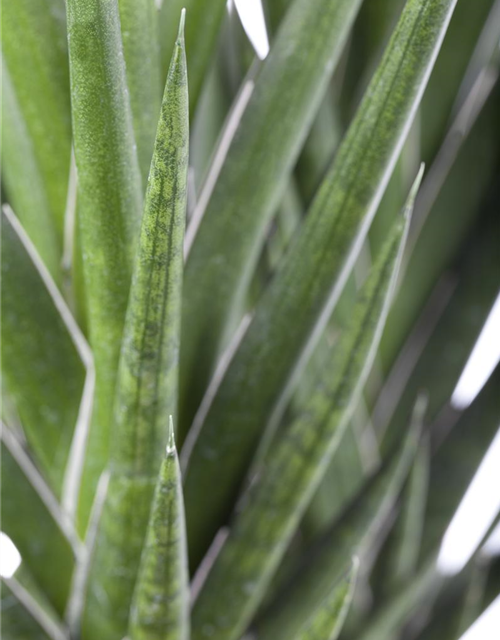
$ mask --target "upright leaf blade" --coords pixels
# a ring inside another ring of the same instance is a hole
[[[189,252],[186,267],[186,284],[183,311],[183,343],[181,357],[181,427],[184,433],[188,428],[208,381],[217,354],[234,324],[249,284],[269,221],[276,209],[328,81],[339,58],[361,0],[296,0],[285,17],[272,48],[255,81],[255,87],[239,124],[220,174],[202,218],[194,217],[187,234]]]
[[[331,592],[306,623],[299,633],[294,638],[294,640],[336,640],[340,633],[352,601],[356,576],[359,562],[356,558],[352,563],[350,568],[346,575],[332,588]]]
[[[175,47],[165,91],[148,186],[138,252],[130,294],[118,373],[110,458],[110,480],[96,545],[95,557],[91,571],[84,625],[84,638],[120,639],[126,632],[131,601],[147,525],[154,488],[166,441],[167,417],[176,411],[181,298],[188,153],[188,108],[187,81],[182,18],[179,36]],[[108,595],[104,600],[100,595],[103,591]]]
[[[187,547],[180,471],[174,439],[172,419],[170,421],[169,440],[165,458],[162,462],[155,492],[150,518],[131,610],[129,633],[131,640],[189,640],[189,582],[187,556]]]
[[[120,19],[123,43],[123,50],[126,66],[126,75],[128,84],[139,166],[144,190],[147,184],[161,103],[161,84],[160,61],[156,0],[119,0]]]
[[[185,480],[185,495],[188,530],[194,563],[199,558],[223,519],[243,477],[261,432],[273,412],[281,408],[291,377],[304,362],[326,322],[346,280],[404,140],[436,57],[456,0],[409,0],[379,68],[328,173],[319,190],[301,230],[256,310],[255,315],[212,400],[198,415],[194,431],[201,430],[191,454]],[[200,492],[200,488],[212,482],[217,477],[218,492]],[[227,237],[225,229],[217,232]]]
[[[61,496],[64,475],[77,418],[85,379],[85,367],[70,325],[74,324],[49,275],[45,272],[33,247],[11,210],[5,207],[2,213],[1,298],[2,313],[1,334],[2,341],[1,364],[3,379],[3,393],[12,403],[17,413],[34,457],[48,480],[55,494]]]
[[[320,601],[327,596],[331,583],[345,570],[347,559],[361,550],[372,533],[374,526],[379,524],[380,520],[395,501],[406,479],[417,449],[419,434],[418,429],[413,428],[408,431],[402,443],[377,474],[369,480],[349,506],[329,528],[317,539],[311,545],[295,568],[289,581],[273,600],[257,622],[258,637],[264,640],[286,640],[301,621],[312,614]]]
[[[88,309],[90,339],[96,366],[96,410],[89,438],[89,449],[84,476],[81,507],[83,519],[90,509],[93,491],[108,458],[110,428],[117,367],[141,207],[142,196],[122,50],[117,0],[67,0],[67,14],[74,146],[78,177],[78,217]]]
[[[330,364],[330,375],[325,376],[326,385],[315,392],[301,412],[271,446],[257,473],[241,511],[236,515],[228,537],[211,570],[193,609],[193,639],[198,640],[208,637],[207,629],[212,629],[221,640],[232,640],[241,634],[262,601],[271,579],[322,477],[346,427],[373,359],[387,314],[407,233],[409,216],[402,217],[397,222],[372,272],[360,292],[351,325],[339,342],[334,360]],[[417,192],[412,191],[410,209]]]

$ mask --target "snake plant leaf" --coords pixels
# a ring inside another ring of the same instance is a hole
[[[339,58],[361,0],[296,0],[285,17],[271,50],[255,80],[255,85],[234,137],[206,208],[201,218],[195,215],[187,232],[188,256],[186,266],[186,283],[183,310],[183,342],[181,356],[180,420],[182,434],[187,430],[204,392],[218,352],[227,340],[229,331],[233,328],[250,282],[268,224],[275,211],[334,68]]]
[[[361,551],[377,526],[394,503],[407,477],[417,450],[420,433],[418,424],[413,423],[402,443],[374,476],[370,478],[351,503],[330,527],[317,539],[313,542],[295,568],[287,584],[278,592],[260,618],[257,624],[259,639],[266,640],[286,640],[301,621],[311,615],[320,600],[326,597],[330,584],[345,570],[347,558]]]
[[[2,10],[2,50],[19,107],[19,116],[24,122],[27,138],[31,146],[30,158],[25,167],[19,166],[18,171],[30,170],[35,163],[46,190],[46,195],[58,241],[62,243],[64,219],[71,152],[71,124],[65,5],[64,0],[51,0],[41,3],[36,0],[20,0],[6,3]],[[10,180],[6,184],[15,209],[17,199],[23,201],[27,196],[15,191],[10,191],[14,184]],[[12,115],[4,113],[7,117],[4,128]],[[24,184],[20,175],[17,187]],[[23,175],[25,180],[29,179],[29,173]]]
[[[67,14],[74,150],[78,177],[78,221],[88,308],[89,334],[96,367],[96,404],[89,437],[80,508],[84,515],[90,510],[94,489],[108,459],[110,426],[112,419],[112,405],[134,253],[142,204],[141,183],[136,152],[122,49],[119,13],[117,0],[67,0]]]
[[[154,489],[166,442],[168,417],[176,411],[182,277],[188,155],[188,101],[186,66],[183,33],[184,18],[182,13],[179,35],[174,51],[165,90],[147,191],[137,259],[131,288],[118,375],[109,465],[111,475],[96,544],[95,556],[90,575],[84,625],[84,638],[116,639],[126,633],[131,601],[147,526]],[[102,591],[107,593],[106,600],[101,597]]]
[[[298,634],[294,636],[294,640],[336,640],[340,633],[352,601],[359,561],[355,559],[346,575],[339,580],[323,603],[317,609]]]
[[[27,455],[17,455],[21,448],[6,426],[1,425],[1,458],[2,462],[1,475],[1,515],[2,529],[11,539],[21,554],[22,565],[26,566],[37,584],[59,615],[63,614],[75,559],[77,554],[75,541],[69,537],[60,512],[57,521],[54,517],[57,501],[39,475],[29,478],[19,464]]]
[[[130,101],[139,167],[141,174],[143,190],[147,184],[161,104],[161,86],[160,59],[157,9],[154,0],[119,0],[119,10],[127,81],[130,97]]]
[[[170,418],[169,439],[165,457],[162,462],[156,488],[139,572],[132,603],[129,636],[131,640],[189,640],[189,582],[183,500],[180,471],[174,439],[173,422]]]
[[[340,339],[323,388],[318,388],[300,413],[270,447],[256,474],[256,480],[250,489],[242,510],[236,515],[227,540],[218,556],[194,605],[192,638],[198,640],[207,637],[210,629],[222,640],[232,640],[239,637],[256,611],[312,496],[323,476],[349,419],[374,357],[387,314],[406,238],[411,210],[422,173],[421,172],[409,199],[405,215],[400,217],[360,293],[349,328]]]
[[[185,478],[185,496],[191,559],[196,562],[228,512],[228,506],[244,476],[262,430],[270,418],[280,410],[294,376],[302,366],[325,325],[353,264],[411,123],[455,5],[455,0],[409,0],[363,102],[312,204],[303,226],[282,263],[281,267],[257,306],[255,314],[210,403],[198,413],[192,433],[200,433],[192,448]],[[213,482],[217,478],[218,491],[202,492],[199,488]],[[217,232],[227,238],[226,229]],[[193,335],[188,329],[186,338]]]
[[[75,323],[36,251],[9,207],[4,207],[2,214],[1,298],[2,308],[1,336],[2,340],[1,364],[3,379],[3,392],[12,404],[22,426],[33,455],[57,496],[61,497],[67,461],[78,415],[85,377],[85,367],[81,356]]]
[[[2,179],[7,199],[12,206],[54,280],[59,281],[61,246],[52,214],[46,190],[37,160],[34,153],[32,141],[12,85],[5,60],[2,59]]]
[[[161,56],[164,77],[167,72],[172,48],[175,42],[178,17],[182,9],[185,8],[188,16],[185,35],[190,88],[189,93],[191,119],[193,117],[197,106],[204,80],[207,74],[211,60],[215,51],[218,36],[223,20],[226,4],[226,0],[164,0],[161,7],[159,21]]]

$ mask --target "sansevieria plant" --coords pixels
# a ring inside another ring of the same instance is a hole
[[[442,539],[500,424],[500,373],[498,366],[477,396],[466,401],[453,392],[500,289],[499,89],[500,0],[262,0],[270,46],[263,61],[255,56],[234,4],[218,0],[2,0],[2,309],[1,553],[17,547],[21,564],[2,575],[1,634],[8,640],[457,640],[500,592],[500,563],[485,539],[453,570],[443,559]]]

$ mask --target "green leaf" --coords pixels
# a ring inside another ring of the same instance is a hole
[[[313,494],[322,478],[351,416],[374,357],[387,314],[405,242],[411,210],[421,176],[421,172],[407,204],[406,215],[401,217],[394,226],[386,245],[360,292],[349,329],[341,337],[325,379],[325,386],[315,390],[301,412],[271,446],[256,472],[256,477],[240,512],[236,515],[228,537],[211,570],[193,609],[193,639],[198,640],[207,637],[209,628],[222,640],[232,640],[241,634],[257,609]]]
[[[119,0],[120,20],[126,69],[126,76],[128,84],[139,166],[142,178],[143,188],[146,188],[161,104],[161,86],[160,59],[157,9],[154,0]]]
[[[189,97],[191,118],[193,118],[204,81],[217,44],[217,39],[223,19],[226,7],[226,0],[163,0],[159,20],[161,55],[164,77],[167,72],[172,48],[176,37],[177,21],[182,8],[185,8],[188,16],[185,37],[186,42],[187,62],[189,70],[190,86]]]
[[[84,626],[85,638],[115,639],[124,635],[127,627],[130,606],[157,476],[166,442],[166,426],[169,416],[176,413],[183,254],[188,156],[188,99],[182,16],[180,29],[166,85],[147,192],[138,252],[130,294],[118,374],[109,464],[111,475],[96,545],[96,553],[91,571]],[[103,591],[107,593],[107,599],[99,597]]]
[[[65,472],[78,415],[85,379],[86,347],[71,315],[34,248],[10,209],[5,206],[2,215],[1,297],[2,311],[1,335],[2,341],[1,365],[3,377],[3,392],[12,404],[21,424],[33,455],[57,496],[62,496]]]
[[[217,355],[233,328],[247,292],[269,222],[275,211],[334,68],[339,58],[361,0],[296,0],[285,17],[271,50],[255,80],[255,85],[232,142],[205,211],[195,213],[187,233],[188,256],[186,266],[186,282],[183,312],[183,343],[181,357],[180,429],[183,435],[188,428],[205,389]]]
[[[78,220],[88,307],[89,333],[96,364],[96,408],[90,432],[81,503],[82,520],[88,512],[97,481],[108,459],[110,425],[119,354],[142,203],[141,183],[136,154],[122,49],[117,0],[67,0],[67,13],[74,147],[78,178]]]
[[[406,479],[417,449],[419,437],[418,424],[407,431],[403,442],[375,476],[369,479],[357,496],[333,524],[317,539],[311,545],[295,568],[288,583],[277,595],[263,614],[257,624],[259,639],[266,640],[286,640],[301,621],[312,614],[318,602],[325,598],[332,582],[345,570],[347,559],[364,548],[388,510],[394,503]]]
[[[373,81],[298,234],[279,270],[257,307],[254,317],[213,398],[208,398],[193,427],[193,433],[200,433],[192,450],[185,480],[185,495],[191,558],[196,563],[223,519],[244,475],[261,433],[269,419],[279,414],[294,376],[300,370],[321,332],[344,285],[402,145],[423,91],[455,4],[455,0],[409,0],[400,21]],[[213,482],[216,477],[218,490],[202,496],[198,488]],[[228,240],[227,227],[220,229],[214,224],[218,234]],[[229,254],[222,261],[227,272],[231,272]],[[206,262],[197,268],[197,279],[208,266]],[[189,287],[201,286],[201,281],[187,281]],[[204,313],[211,330],[213,317]],[[215,289],[208,288],[213,303]],[[186,339],[192,339],[193,335],[188,329]],[[195,340],[191,347],[198,349],[199,343]],[[231,241],[230,253],[237,246]],[[238,233],[245,235],[239,223]]]
[[[167,447],[166,456],[162,462],[155,492],[150,518],[131,610],[129,633],[131,640],[189,640],[189,582],[187,556],[187,549],[181,479],[173,431],[173,423],[170,418],[169,441]]]
[[[11,82],[6,63],[2,60],[2,168],[3,187],[8,199],[54,280],[58,282],[60,275],[60,263],[61,245],[51,211],[46,190],[27,127]]]
[[[1,515],[2,529],[11,539],[21,554],[22,562],[28,569],[39,587],[59,614],[63,614],[74,564],[74,557],[80,550],[71,528],[64,518],[55,498],[13,434],[6,426],[1,425],[1,458],[2,462],[1,475]]]
[[[339,635],[351,604],[359,562],[356,560],[352,562],[351,567],[346,575],[332,588],[331,592],[322,604],[317,609],[298,634],[294,636],[294,640],[336,640]]]
[[[33,157],[28,159],[25,167],[18,166],[18,170],[22,172],[24,180],[28,181],[32,169],[31,165],[36,163],[46,192],[46,196],[53,218],[52,223],[57,231],[58,241],[62,241],[71,151],[71,127],[67,41],[65,22],[65,0],[48,0],[42,3],[35,0],[17,0],[2,7],[2,48],[19,108],[20,116],[24,122]],[[24,200],[27,196],[12,190],[12,206],[17,207],[15,200]],[[15,185],[10,180],[7,184],[8,190]],[[19,182],[16,186],[21,186],[23,178],[19,177]],[[6,125],[12,114],[4,114],[7,118]]]

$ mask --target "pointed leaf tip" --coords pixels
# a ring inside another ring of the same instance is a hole
[[[403,211],[405,218],[409,218],[412,214],[416,197],[420,188],[425,170],[425,163],[422,162],[416,177],[410,190],[406,204]]]
[[[181,15],[180,20],[178,34],[177,38],[178,42],[184,42],[184,36],[185,20],[186,10],[184,7],[181,11]]]
[[[169,416],[168,438],[167,442],[166,453],[167,457],[176,454],[176,448],[174,432],[174,428],[172,415]]]

